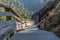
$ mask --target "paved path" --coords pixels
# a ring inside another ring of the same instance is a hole
[[[12,40],[60,40],[58,37],[53,34],[53,33],[42,30],[37,29],[39,28],[34,27],[32,28],[29,29],[29,28],[24,31],[21,31],[15,34],[11,39]]]

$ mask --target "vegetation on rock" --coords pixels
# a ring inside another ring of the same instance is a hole
[[[20,14],[23,18],[29,19],[30,15],[29,17],[29,14],[32,12],[29,12],[25,7],[24,9],[24,4],[22,2],[21,4],[19,0],[0,0],[0,2],[1,2],[6,5],[9,6],[15,10],[16,10],[16,12]],[[27,14],[28,14],[28,16],[26,16]]]

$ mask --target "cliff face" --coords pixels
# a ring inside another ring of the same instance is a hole
[[[59,22],[60,18],[60,0],[55,7],[55,8],[50,11],[48,11],[49,16],[47,17],[46,24],[47,27],[46,27],[48,30],[53,32],[60,37],[60,20]]]
[[[53,32],[60,37],[60,0],[54,0],[56,1],[52,2],[53,3],[48,6],[48,4],[44,10],[42,10],[42,13],[41,11],[42,15],[40,23],[40,29],[41,29]]]

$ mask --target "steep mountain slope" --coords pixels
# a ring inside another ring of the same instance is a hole
[[[34,13],[38,11],[40,10],[38,9],[40,9],[44,6],[46,5],[46,1],[44,0],[19,0],[20,2],[24,4],[25,8],[26,8],[30,11],[33,11]],[[51,0],[47,0],[49,1]]]

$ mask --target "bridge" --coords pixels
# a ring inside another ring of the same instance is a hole
[[[15,34],[11,39],[12,40],[60,40],[58,37],[53,34],[53,33],[42,30],[32,29],[29,30],[27,29],[24,31],[22,31]],[[27,32],[27,30],[28,30],[28,31]]]
[[[3,7],[4,10],[3,12],[0,12],[0,16],[6,16],[6,21],[3,22],[0,22],[0,40],[7,40],[8,37],[10,37],[10,40],[60,40],[56,35],[50,32],[48,32],[43,30],[39,30],[37,27],[39,24],[33,25],[31,27],[26,28],[25,22],[24,19],[19,15],[19,13],[18,13],[13,9],[10,7],[3,4],[0,4],[0,7]],[[16,32],[16,30],[23,30],[23,31],[19,31],[19,32],[15,33]],[[15,20],[12,20],[12,17],[15,18]],[[24,29],[25,29],[25,30]]]
[[[0,8],[5,11],[1,12],[0,13],[0,18],[2,16],[6,16],[6,21],[2,22],[0,22],[0,40],[2,40],[8,37],[8,35],[9,35],[13,34],[15,30],[23,30],[25,26],[24,27],[25,24],[22,17],[18,14],[15,10],[8,6],[3,4],[0,4]],[[15,20],[12,19],[13,17],[14,19]]]

